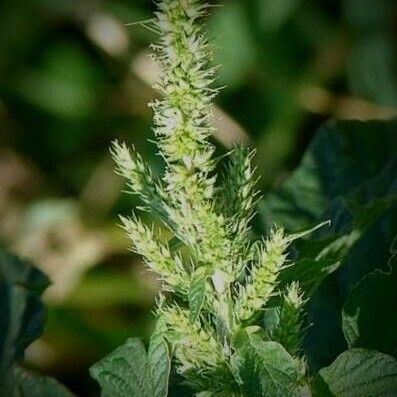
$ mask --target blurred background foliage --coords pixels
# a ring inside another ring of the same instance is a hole
[[[110,142],[117,137],[135,145],[158,171],[162,166],[152,146],[151,115],[146,103],[156,95],[151,87],[158,72],[148,55],[148,44],[157,38],[138,23],[151,17],[154,7],[150,0],[2,0],[0,9],[0,244],[16,253],[31,258],[49,276],[53,283],[44,296],[49,309],[45,334],[28,350],[28,360],[31,366],[55,376],[80,395],[95,395],[96,386],[90,381],[87,368],[132,335],[146,337],[151,327],[151,311],[157,287],[157,281],[143,269],[141,261],[128,251],[128,243],[117,226],[117,213],[128,214],[135,205],[135,197],[121,194],[122,182],[113,172],[108,150]],[[237,141],[255,145],[258,149],[256,160],[264,193],[277,186],[299,162],[317,127],[329,118],[352,119],[388,119],[397,115],[397,4],[394,0],[224,0],[222,6],[215,4],[208,25],[215,49],[214,64],[220,64],[218,84],[226,87],[217,99],[216,118],[219,130],[215,137],[220,153]]]

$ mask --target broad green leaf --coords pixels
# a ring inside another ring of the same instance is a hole
[[[148,361],[150,374],[152,381],[152,388],[153,396],[158,397],[166,397],[168,394],[169,378],[171,366],[171,362],[169,348],[164,338],[160,333],[152,335],[148,351]]]
[[[15,368],[13,372],[13,377],[12,394],[7,397],[72,397],[75,396],[71,393],[57,381],[54,379],[36,374],[21,368]]]
[[[305,339],[305,349],[311,369],[316,370],[328,365],[348,347],[342,329],[341,314],[345,301],[356,284],[367,274],[372,272],[377,268],[387,271],[388,252],[393,233],[397,233],[397,205],[395,204],[390,208],[386,208],[380,218],[367,230],[361,235],[361,231],[353,230],[340,239],[346,238],[346,246],[350,246],[346,253],[339,269],[332,275],[327,276],[307,306],[308,312],[308,322],[313,324],[308,330]]]
[[[331,220],[331,228],[320,230],[308,239],[298,240],[293,246],[299,254],[291,258],[296,265],[287,269],[281,276],[287,283],[293,279],[299,280],[306,293],[313,294],[307,306],[309,328],[305,338],[305,347],[310,367],[315,370],[328,365],[347,348],[341,325],[341,310],[351,289],[367,274],[386,264],[388,249],[397,229],[397,121],[377,122],[340,121],[329,123],[319,131],[303,158],[301,165],[278,189],[267,196],[259,207],[267,228],[275,222],[284,226],[291,231],[302,229],[316,222]]]
[[[19,259],[15,256],[7,253],[0,250],[0,394],[11,394],[10,388],[14,382],[9,380],[13,378],[12,371],[14,363],[22,360],[27,346],[41,334],[44,318],[44,311],[40,300],[40,296],[42,292],[48,284],[48,280],[43,274],[28,263]]]
[[[71,393],[62,386],[54,379],[30,372],[17,365],[23,360],[25,350],[29,344],[39,337],[42,331],[44,319],[44,309],[40,299],[41,294],[48,285],[48,278],[28,262],[0,250],[0,395],[10,397],[72,397]]]
[[[332,208],[329,213],[329,218],[333,220],[331,235],[320,239],[297,241],[296,248],[299,253],[298,259],[294,261],[294,265],[286,269],[281,275],[281,281],[288,284],[293,281],[299,281],[301,286],[310,297],[326,277],[336,271],[351,248],[360,238],[377,220],[390,206],[396,199],[393,197],[381,200],[375,200],[369,204],[365,205],[360,205],[353,201],[339,200],[334,202]]]
[[[147,378],[147,358],[145,349],[141,341],[135,337],[127,340],[125,344],[120,347],[96,364],[90,369],[91,375],[96,379],[103,389],[103,394],[118,397],[151,397],[151,388],[150,379]]]
[[[391,313],[396,312],[397,304],[397,271],[395,267],[391,274],[380,272],[373,273],[365,277],[352,291],[344,306],[342,314],[343,331],[346,339],[350,347],[364,347],[377,350],[381,352],[396,356],[397,354],[397,317]]]
[[[168,381],[170,370],[170,360],[168,347],[163,338],[160,334],[155,333],[151,340],[149,348],[149,353],[147,354],[143,345],[139,339],[135,338],[128,339],[125,344],[120,347],[99,362],[94,365],[90,370],[92,377],[96,379],[102,388],[102,396],[110,397],[166,397],[168,392]]]
[[[245,337],[245,343],[241,344],[233,358],[233,368],[236,378],[239,379],[244,395],[251,397],[292,397],[297,395],[297,379],[298,375],[293,358],[288,353],[281,345],[275,342],[261,340],[261,339],[253,335]]]
[[[277,222],[292,231],[302,229],[320,220],[325,210],[335,198],[349,195],[375,177],[393,162],[397,162],[397,122],[374,122],[340,121],[329,123],[320,130],[306,152],[299,167],[278,189],[267,196],[261,203],[259,210],[268,227]],[[367,190],[367,197],[371,192]]]
[[[15,256],[4,252],[0,250],[0,378],[14,362],[22,359],[26,347],[41,334],[44,317],[44,311],[40,300],[40,296],[43,291],[48,285],[48,280],[39,270],[35,268],[29,263],[21,260]]]
[[[205,277],[196,277],[193,282],[190,289],[189,294],[189,305],[191,320],[194,322],[198,317],[204,304],[205,299],[206,285],[206,281]]]
[[[397,394],[397,360],[390,356],[374,351],[358,348],[354,348],[343,353],[336,359],[332,365],[321,370],[318,375],[321,379],[317,379],[314,384],[314,396],[328,397],[328,394],[321,394],[319,390],[326,390],[325,383],[330,391],[330,396],[337,397],[395,397]]]

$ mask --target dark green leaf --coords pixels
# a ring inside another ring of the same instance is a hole
[[[48,279],[38,270],[26,262],[10,254],[0,251],[0,382],[14,362],[22,359],[27,346],[41,334],[44,318],[44,311],[40,299],[41,294],[48,284]]]
[[[391,274],[380,272],[376,272],[365,277],[352,291],[344,306],[342,315],[343,329],[345,337],[350,347],[364,347],[377,350],[384,353],[392,355],[397,355],[397,317],[391,313],[396,312],[397,304],[397,272],[395,268]]]
[[[317,375],[314,379],[311,387],[312,397],[335,397],[335,396],[330,390],[328,385],[320,375]]]
[[[8,397],[72,397],[75,396],[71,393],[58,382],[54,379],[33,373],[21,368],[15,368],[13,372],[13,376],[12,394]]]
[[[327,276],[335,271],[340,266],[340,260],[325,259],[317,260],[307,258],[295,262],[294,265],[282,272],[280,278],[283,284],[289,284],[293,281],[298,281],[305,292],[306,296],[310,296]]]
[[[327,396],[327,394],[321,394],[319,390],[326,390],[324,383],[327,385],[332,397],[395,397],[397,394],[397,361],[392,357],[379,352],[356,348],[343,352],[332,365],[321,370],[318,376],[323,379],[317,379],[313,386],[315,391],[314,395],[320,397]]]
[[[397,122],[366,122],[342,121],[329,123],[319,132],[306,153],[299,168],[287,179],[279,189],[272,193],[262,202],[260,210],[267,228],[275,222],[284,226],[291,231],[304,228],[316,222],[331,220],[331,228],[320,230],[308,239],[298,240],[293,246],[299,254],[292,259],[296,265],[285,270],[281,281],[289,282],[295,279],[299,281],[307,294],[314,294],[308,305],[308,323],[312,324],[305,337],[305,349],[311,369],[317,369],[330,364],[346,347],[342,331],[340,311],[351,289],[364,276],[378,267],[385,269],[386,257],[391,240],[397,232]]]
[[[378,175],[389,165],[397,160],[397,122],[374,122],[340,121],[329,123],[319,131],[303,158],[301,165],[283,184],[277,191],[268,195],[260,206],[260,211],[268,227],[277,222],[292,231],[304,228],[320,220],[324,211],[336,197],[351,195],[356,190]]]
[[[73,397],[70,393],[54,379],[29,372],[17,366],[18,362],[22,361],[26,347],[41,335],[44,319],[44,309],[40,299],[42,293],[49,283],[45,275],[26,261],[24,261],[13,255],[0,251],[0,364],[0,395],[10,397]]]
[[[294,263],[294,265],[286,269],[281,275],[281,281],[284,283],[289,283],[293,281],[299,281],[301,286],[305,291],[307,295],[311,296],[325,278],[338,269],[347,253],[367,230],[390,206],[395,199],[394,196],[383,200],[376,200],[368,204],[363,206],[353,201],[348,202],[341,200],[334,202],[332,210],[329,214],[330,219],[333,219],[333,223],[331,235],[320,239],[298,241],[296,247],[299,253],[299,257]]]
[[[266,342],[255,336],[247,336],[244,343],[240,346],[233,358],[233,368],[235,372],[235,376],[240,380],[244,395],[251,397],[292,397],[297,395],[297,370],[293,359],[281,345],[275,342]]]

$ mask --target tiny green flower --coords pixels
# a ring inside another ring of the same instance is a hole
[[[236,300],[236,308],[235,310],[237,319],[244,321],[250,320],[268,301],[276,292],[277,284],[277,279],[279,274],[285,265],[286,260],[286,256],[285,252],[288,246],[290,241],[285,235],[282,229],[276,228],[270,234],[269,238],[265,242],[257,244],[257,260],[247,278],[246,284],[240,287]]]

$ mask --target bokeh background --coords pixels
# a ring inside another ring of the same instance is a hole
[[[116,138],[135,144],[156,171],[162,168],[151,142],[151,113],[146,104],[157,94],[151,88],[158,71],[148,56],[148,44],[157,37],[138,23],[151,17],[154,7],[150,0],[2,0],[0,8],[0,245],[33,260],[54,282],[45,295],[49,315],[44,335],[29,348],[27,360],[32,367],[56,377],[81,396],[97,395],[97,387],[88,375],[88,367],[132,335],[146,338],[152,326],[151,310],[158,285],[155,279],[145,271],[139,258],[128,252],[128,243],[117,225],[117,214],[128,214],[137,203],[134,197],[122,193],[123,183],[114,173],[108,150],[110,142]],[[216,120],[219,130],[215,137],[220,153],[237,141],[255,145],[259,151],[256,160],[264,194],[282,181],[297,164],[317,128],[328,118],[355,119],[389,119],[397,115],[397,2],[393,0],[225,0],[214,5],[208,26],[215,50],[214,64],[220,64],[218,85],[225,87],[217,99]]]

